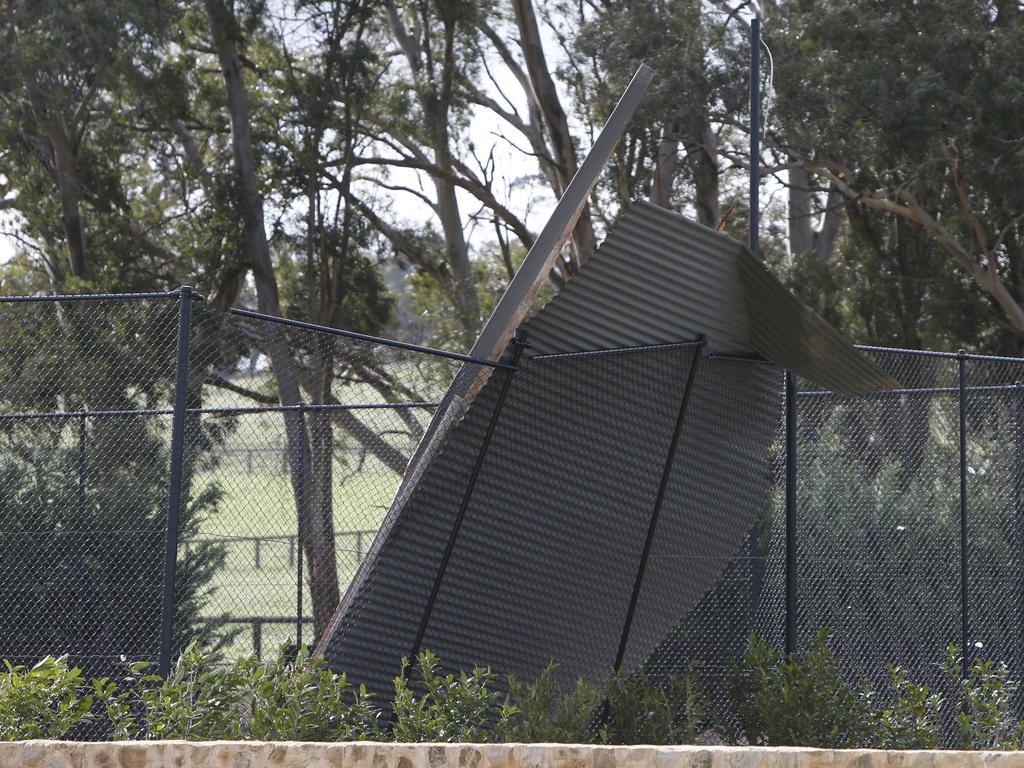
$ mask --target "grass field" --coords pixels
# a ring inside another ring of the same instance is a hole
[[[272,412],[240,415],[219,453],[217,467],[198,476],[199,488],[215,482],[224,494],[215,513],[201,522],[199,538],[222,541],[227,548],[227,563],[212,581],[214,591],[204,613],[211,617],[288,617],[289,624],[265,624],[262,630],[262,648],[270,652],[280,643],[294,638],[297,590],[296,540],[297,522],[294,500],[284,460],[283,414]],[[388,509],[400,477],[371,455],[365,455],[349,436],[338,428],[334,429],[337,448],[333,476],[333,504],[338,576],[343,593]],[[362,420],[408,455],[415,446],[406,426],[392,410],[362,411]],[[254,643],[251,625],[247,623],[228,653],[251,653]],[[206,399],[206,407],[227,407],[253,404],[231,395],[216,394]],[[431,411],[424,409],[415,411],[416,421],[425,427]],[[311,615],[308,588],[304,588],[304,614]],[[349,392],[348,402],[368,395],[364,392]],[[309,640],[312,628],[304,628],[304,640]]]

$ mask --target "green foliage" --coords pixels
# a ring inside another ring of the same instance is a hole
[[[446,742],[489,742],[509,728],[508,722],[513,711],[494,688],[495,678],[490,668],[474,668],[473,673],[445,674],[438,673],[438,658],[430,652],[424,652],[418,657],[415,678],[410,680],[408,660],[403,660],[402,674],[395,678],[395,693],[393,703],[393,735],[396,741],[421,742],[427,741]]]
[[[302,647],[293,661],[286,660],[283,652],[276,662],[259,661],[252,658],[241,661],[240,668],[246,682],[246,698],[244,711],[249,717],[245,737],[260,740],[339,741],[380,738],[382,733],[381,714],[364,686],[354,687],[344,674],[337,675],[327,667],[322,658],[309,656],[308,649]]]
[[[783,654],[755,635],[752,636],[732,685],[733,707],[744,737],[750,744],[833,747],[852,747],[864,744],[869,716],[868,699],[864,691],[851,688],[841,675],[838,659],[828,647],[829,631],[821,630],[809,645],[802,658]]]
[[[982,281],[974,282],[934,235],[896,212],[910,199],[946,228],[951,240],[970,252],[993,248],[993,280],[1002,280],[1018,303],[1022,296],[1014,281],[1024,255],[1014,219],[1024,204],[1020,188],[1021,152],[1007,149],[1024,110],[1023,90],[1014,86],[1024,81],[1019,5],[981,0],[935,0],[919,3],[879,3],[868,0],[834,0],[825,4],[799,0],[779,4],[768,33],[775,56],[775,116],[785,145],[797,156],[811,157],[832,169],[858,192],[885,197],[895,205],[884,210],[858,199],[845,204],[850,236],[838,252],[843,292],[835,296],[848,312],[844,326],[875,343],[955,348],[962,342],[1016,355],[1021,338],[997,320],[1000,310]],[[813,300],[817,289],[809,284],[801,294]],[[1012,242],[1004,243],[998,234],[1006,228]]]
[[[119,681],[103,678],[89,681],[64,659],[47,658],[31,668],[9,665],[0,680],[0,740],[73,737],[79,725],[101,726],[110,739],[263,740],[325,741],[388,740],[407,742],[486,742],[646,744],[698,743],[710,733],[729,734],[728,722],[739,722],[740,732],[729,735],[737,743],[838,748],[859,746],[892,749],[956,748],[1018,750],[1024,739],[1024,725],[1014,717],[1012,703],[1018,689],[1005,664],[978,660],[964,674],[960,651],[951,645],[940,668],[957,694],[946,699],[889,663],[887,688],[872,691],[866,684],[850,685],[840,672],[840,661],[829,648],[829,631],[821,630],[802,656],[787,656],[753,635],[732,682],[731,710],[723,720],[714,719],[695,661],[683,675],[658,683],[643,673],[616,673],[603,690],[579,679],[573,686],[559,681],[557,665],[552,664],[532,683],[510,675],[502,681],[488,668],[476,668],[470,673],[442,673],[437,655],[422,652],[413,671],[406,660],[396,682],[390,718],[365,689],[330,670],[322,659],[284,647],[274,661],[249,657],[225,665],[194,641],[186,646],[167,679],[149,673],[147,663],[133,664]]]
[[[475,338],[474,334],[468,333],[451,311],[442,283],[432,274],[420,272],[410,276],[410,309],[416,320],[418,330],[430,344],[446,349],[468,352]],[[526,254],[523,248],[513,245],[505,251],[495,245],[485,245],[473,263],[473,281],[483,317],[488,317]],[[408,237],[415,240],[424,251],[440,259],[445,245],[440,234],[430,229],[407,233]],[[543,306],[553,295],[553,289],[545,282],[534,302],[534,307]]]
[[[147,673],[147,664],[133,665],[124,690],[107,680],[94,682],[98,700],[104,705],[114,739],[232,739],[334,741],[380,738],[380,714],[364,687],[355,688],[344,675],[334,674],[320,658],[311,658],[303,647],[293,659],[283,648],[276,660],[262,661],[250,656],[231,664],[218,664],[212,655],[202,653],[196,641],[187,645],[167,679]]]
[[[957,684],[959,691],[959,710],[955,717],[956,725],[956,746],[962,749],[986,749],[1019,750],[1024,734],[1024,723],[1018,722],[1012,715],[1012,703],[1019,686],[1018,682],[1010,679],[1006,663],[978,660],[969,666],[965,676],[963,655],[955,645],[949,645],[946,658],[941,667]]]
[[[29,739],[58,739],[66,736],[79,724],[89,721],[94,699],[79,669],[68,666],[66,658],[47,657],[30,668],[20,665],[15,667],[5,660],[6,671],[0,679],[0,741]]]
[[[707,723],[707,705],[697,665],[693,661],[682,677],[672,676],[666,684],[659,685],[652,682],[645,673],[625,674],[620,670],[615,673],[606,690],[607,710],[606,722],[600,729],[600,740],[605,743],[618,744],[644,743],[653,744],[694,743]]]
[[[870,727],[872,734],[871,746],[888,749],[933,749],[938,747],[941,735],[942,698],[939,694],[931,692],[927,686],[910,682],[902,669],[890,663],[888,668],[891,697],[889,703],[873,715]]]
[[[143,674],[148,667],[145,663],[133,665],[132,672],[140,676],[131,680],[136,688],[141,711],[136,732],[132,732],[129,723],[113,722],[115,732],[127,732],[131,738],[156,739],[237,739],[243,737],[244,725],[239,716],[245,691],[245,678],[239,666],[213,666],[194,642],[186,647],[166,679],[154,674]]]
[[[587,743],[594,740],[595,734],[591,724],[594,712],[602,699],[594,686],[582,679],[578,679],[573,689],[568,690],[557,680],[558,665],[550,664],[536,681],[531,683],[521,681],[512,674],[507,677],[508,696],[507,705],[511,708],[504,736],[506,740],[514,742]]]

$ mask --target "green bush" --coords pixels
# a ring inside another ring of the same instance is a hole
[[[833,747],[839,748],[860,746],[868,740],[870,719],[869,698],[864,690],[851,688],[839,670],[839,661],[828,647],[829,632],[822,629],[811,643],[802,658],[784,654],[756,636],[752,636],[732,685],[733,708],[744,738],[751,744]]]
[[[248,725],[245,737],[260,740],[335,741],[380,739],[382,735],[381,713],[364,686],[354,687],[344,674],[337,675],[319,658],[311,658],[303,647],[293,662],[278,661],[270,662],[247,659],[240,664],[247,685],[244,712]]]
[[[430,652],[424,652],[418,657],[415,676],[409,674],[409,660],[403,660],[402,674],[395,678],[395,693],[393,703],[393,736],[396,741],[411,742],[488,742],[497,740],[500,735],[508,731],[512,709],[494,686],[495,680],[491,669],[477,667],[470,674],[463,671],[459,675],[438,673],[438,658]],[[418,696],[413,687],[419,687],[422,691]]]
[[[364,687],[356,686],[302,649],[268,661],[247,657],[226,665],[191,642],[166,679],[149,673],[147,663],[131,664],[122,678],[88,680],[64,659],[47,658],[30,668],[7,663],[0,679],[0,740],[73,737],[79,725],[104,728],[111,739],[272,740],[328,741],[373,740],[460,742],[695,743],[712,734],[727,733],[736,743],[830,747],[1018,749],[1024,741],[1024,725],[1014,717],[1012,705],[1019,688],[1004,664],[979,659],[965,670],[959,649],[951,645],[940,667],[955,694],[947,698],[909,679],[902,668],[888,664],[888,685],[878,690],[844,680],[838,658],[829,648],[829,631],[822,630],[802,655],[787,655],[753,635],[732,679],[730,710],[714,720],[695,661],[682,676],[656,682],[643,673],[616,673],[602,690],[582,679],[565,686],[553,663],[533,683],[496,675],[486,667],[458,673],[441,672],[438,656],[425,651],[395,679],[391,708],[378,705]]]
[[[55,739],[64,737],[78,725],[91,719],[93,696],[79,669],[68,666],[66,658],[47,657],[30,668],[23,666],[12,666],[8,661],[4,661],[6,671],[0,679],[0,740]]]
[[[887,749],[933,749],[939,746],[941,735],[942,707],[943,701],[941,696],[930,691],[927,686],[910,682],[902,669],[890,663],[887,667],[889,675],[890,697],[888,705],[876,711],[870,723],[871,745]]]
[[[166,679],[146,673],[147,664],[133,665],[122,689],[108,680],[95,681],[96,698],[104,706],[113,739],[232,739],[334,741],[380,738],[380,713],[363,687],[355,689],[344,676],[333,673],[320,658],[310,658],[304,648],[291,660],[283,651],[275,661],[261,661],[249,656],[231,665],[217,664],[193,643],[187,647]]]
[[[655,684],[642,672],[630,675],[617,672],[612,678],[606,691],[607,715],[598,733],[603,743],[620,744],[640,743],[653,744],[694,743],[707,724],[707,707],[696,664],[692,662],[683,677],[673,676],[664,684]]]
[[[601,696],[595,687],[581,678],[577,680],[574,690],[566,690],[557,679],[558,666],[552,663],[534,683],[522,682],[514,674],[507,677],[508,696],[507,701],[508,710],[505,722],[504,740],[514,742],[570,743],[590,743],[597,737],[592,726],[594,714],[601,702]]]
[[[959,700],[959,710],[955,717],[956,727],[956,747],[963,749],[985,749],[1016,750],[1020,748],[1024,731],[1024,724],[1015,720],[1011,710],[1013,699],[1019,687],[1017,682],[1010,679],[1007,665],[1001,662],[977,661],[967,669],[967,675],[963,674],[963,657],[959,648],[951,644],[947,650],[947,657],[941,668],[958,684]]]

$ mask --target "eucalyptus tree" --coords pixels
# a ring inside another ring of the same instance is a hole
[[[1021,45],[1024,17],[1018,3],[982,0],[949,0],[883,5],[855,0],[824,4],[795,0],[780,4],[770,39],[777,48],[779,113],[783,128],[774,139],[790,160],[825,188],[844,196],[856,249],[847,255],[866,262],[876,259],[885,266],[877,278],[893,282],[887,309],[904,314],[898,339],[907,344],[960,339],[976,334],[989,348],[1020,349],[1024,336],[1024,247],[1020,242],[1020,221],[1024,213],[1024,201],[1018,181],[1022,170],[1020,126],[1024,120],[1024,49]],[[967,326],[956,322],[966,313]]]
[[[93,284],[145,284],[160,280],[174,264],[169,252],[136,216],[130,187],[146,183],[137,172],[146,161],[133,132],[139,91],[160,79],[160,51],[177,11],[172,3],[162,0],[141,4],[123,0],[46,0],[42,2],[6,0],[0,50],[0,144],[0,170],[12,192],[4,206],[19,213],[23,239],[38,249],[53,289]]]
[[[658,74],[636,120],[618,150],[603,186],[605,210],[601,218],[611,222],[615,211],[635,196],[645,195],[658,204],[690,211],[705,225],[716,228],[722,221],[722,197],[732,197],[722,177],[734,169],[745,173],[746,113],[747,81],[745,63],[748,54],[744,28],[740,18],[715,4],[696,0],[631,0],[624,2],[610,0],[591,4],[555,3],[561,24],[551,24],[572,54],[564,70],[572,87],[577,116],[583,125],[596,125],[607,115],[628,79],[642,61],[652,65]]]

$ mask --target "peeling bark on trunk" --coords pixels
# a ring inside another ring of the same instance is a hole
[[[810,175],[807,170],[801,167],[789,168],[788,208],[790,253],[795,257],[812,253],[816,261],[821,264],[827,263],[831,259],[845,209],[843,194],[833,187],[829,191],[822,225],[819,230],[814,230],[815,208],[815,194],[811,188]]]

